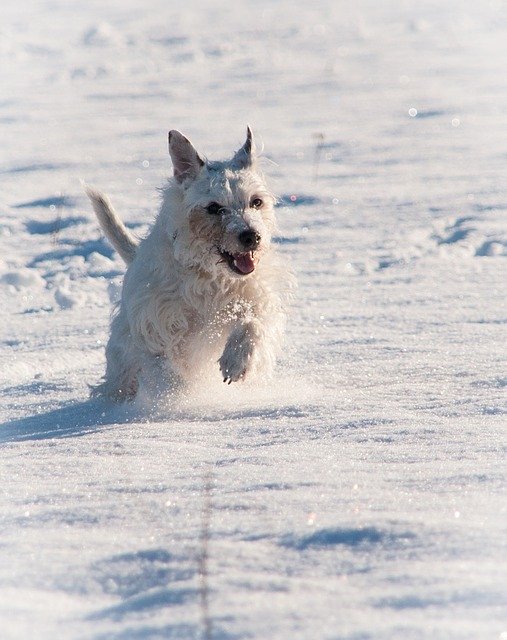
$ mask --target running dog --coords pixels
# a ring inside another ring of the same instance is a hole
[[[277,256],[271,239],[275,230],[274,199],[259,168],[252,133],[249,127],[245,144],[228,161],[209,161],[202,157],[187,138],[176,130],[169,131],[169,150],[175,174],[163,190],[160,211],[148,236],[139,242],[124,225],[105,196],[88,186],[87,192],[104,233],[128,266],[124,279],[121,300],[113,317],[110,336],[106,349],[107,366],[103,382],[92,388],[92,394],[118,401],[132,400],[142,387],[150,394],[163,393],[208,371],[210,364],[219,368],[224,382],[235,382],[271,371],[281,342],[287,306],[295,280],[286,262]]]

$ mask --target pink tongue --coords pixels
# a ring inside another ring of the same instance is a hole
[[[234,255],[234,263],[237,269],[244,274],[248,274],[252,272],[255,268],[255,264],[252,258],[250,253],[246,253],[242,254],[238,254]]]

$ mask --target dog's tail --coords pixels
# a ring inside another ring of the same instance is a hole
[[[133,261],[138,244],[137,240],[128,230],[113,208],[108,198],[103,194],[87,185],[83,185],[87,194],[91,201],[92,205],[101,227],[112,245],[128,265]]]

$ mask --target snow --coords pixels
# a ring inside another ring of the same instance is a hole
[[[342,1],[201,3],[189,0],[183,8],[160,0],[74,3],[53,0],[19,3],[4,1],[0,31],[1,70],[0,315],[2,482],[2,527],[0,571],[0,620],[3,638],[126,640],[212,638],[383,640],[498,639],[506,637],[505,354],[507,251],[505,173],[507,122],[505,72],[507,17],[502,3],[360,0],[353,5]],[[221,158],[242,144],[248,122],[264,147],[264,168],[280,198],[277,244],[298,273],[299,287],[275,381],[225,386],[217,376],[149,413],[88,400],[88,387],[102,376],[111,305],[118,298],[123,266],[99,231],[79,180],[104,188],[134,233],[145,234],[158,204],[157,190],[171,170],[166,148],[167,130],[179,127],[209,158]],[[207,555],[206,578],[201,577],[204,551]],[[209,610],[202,603],[205,582]]]

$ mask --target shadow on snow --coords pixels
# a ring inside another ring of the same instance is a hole
[[[111,405],[103,400],[91,399],[90,400],[27,417],[0,424],[0,443],[50,439],[83,436],[100,430],[105,427],[121,423],[127,423],[133,420],[132,412],[127,407]]]

